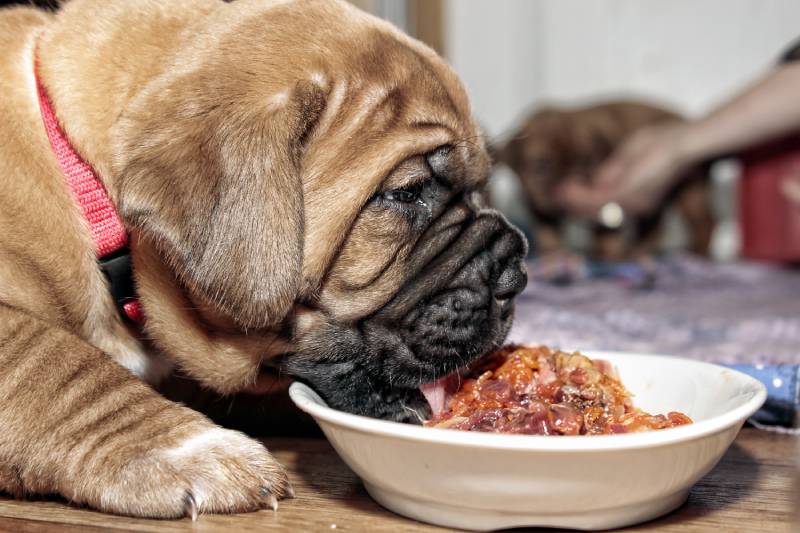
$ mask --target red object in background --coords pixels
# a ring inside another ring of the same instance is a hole
[[[739,184],[739,216],[742,238],[742,257],[780,262],[800,262],[800,208],[787,200],[781,189],[783,180],[790,176],[797,176],[800,180],[800,135],[778,141],[747,152],[741,156],[742,166],[742,174]]]

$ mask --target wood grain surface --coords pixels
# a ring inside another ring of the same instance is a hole
[[[185,531],[199,532],[216,531],[246,532],[267,531],[337,531],[403,532],[444,531],[446,529],[426,525],[400,517],[384,510],[370,499],[356,477],[339,459],[325,440],[311,438],[273,438],[264,441],[288,469],[297,493],[297,499],[282,502],[277,513],[271,511],[225,516],[202,515],[195,524],[189,520],[161,521],[112,516],[74,507],[58,500],[16,501],[0,497],[0,531],[18,532],[87,531],[147,531],[162,532]],[[693,489],[687,503],[671,514],[651,522],[623,530],[629,532],[712,532],[719,533],[800,531],[800,524],[791,521],[800,503],[800,493],[796,492],[798,447],[798,438],[745,428],[720,464]]]

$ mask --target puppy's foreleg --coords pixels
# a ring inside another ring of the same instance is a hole
[[[276,505],[276,500],[291,491],[285,472],[261,444],[237,432],[220,428],[199,413],[166,400],[102,352],[72,334],[0,303],[0,490],[15,495],[57,493],[72,501],[104,511],[135,516],[167,518],[206,512],[248,511]]]

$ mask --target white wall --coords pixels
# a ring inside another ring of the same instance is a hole
[[[699,114],[768,67],[789,42],[800,37],[800,0],[445,0],[446,46],[448,59],[466,82],[477,116],[491,135],[503,137],[527,109],[545,99],[573,101],[615,95],[637,95],[661,101],[689,114]]]

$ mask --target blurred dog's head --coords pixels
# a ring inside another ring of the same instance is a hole
[[[638,129],[658,122],[677,119],[677,115],[658,107],[631,101],[623,101],[573,108],[543,108],[530,115],[506,145],[496,151],[496,159],[508,165],[517,175],[526,194],[527,204],[535,218],[539,229],[540,252],[550,252],[562,246],[559,232],[564,221],[580,221],[590,238],[586,250],[593,258],[614,261],[625,260],[645,249],[656,246],[655,235],[663,209],[644,214],[636,219],[628,218],[620,225],[609,226],[594,220],[582,220],[580,214],[571,212],[561,201],[557,189],[568,182],[589,183],[597,172],[601,165],[628,136]]]
[[[147,320],[147,334],[190,375],[226,394],[254,383],[260,367],[273,366],[311,384],[332,406],[353,412],[403,421],[426,407],[418,386],[459,368],[503,342],[513,316],[513,299],[526,282],[522,259],[527,251],[523,236],[498,213],[485,207],[482,194],[490,163],[460,81],[434,52],[388,25],[340,1],[271,3],[241,1],[218,8],[171,57],[163,70],[136,93],[119,121],[114,138],[114,174],[121,214],[134,230],[134,266]]]
[[[564,214],[562,206],[558,203],[554,188],[567,181],[588,182],[603,162],[625,138],[638,128],[658,122],[677,118],[670,112],[654,106],[635,102],[611,102],[603,104],[570,108],[547,107],[533,112],[512,136],[508,143],[498,151],[498,159],[509,166],[518,176],[527,193],[531,207],[539,216],[556,217]]]

